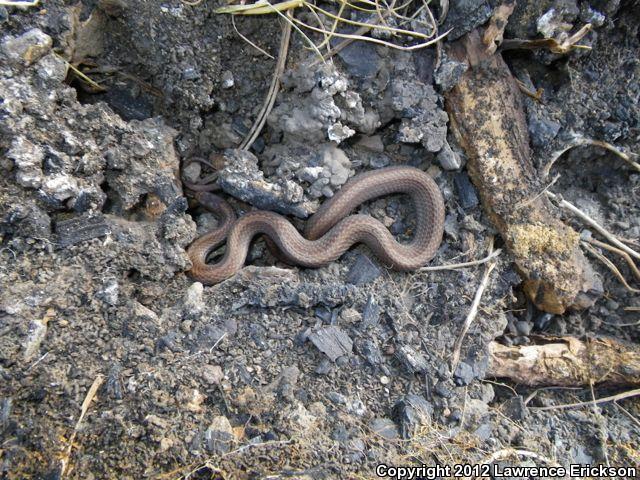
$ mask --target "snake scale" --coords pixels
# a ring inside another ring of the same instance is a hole
[[[417,168],[404,166],[395,166],[359,174],[351,179],[307,221],[304,237],[284,216],[268,211],[252,211],[237,219],[234,211],[223,199],[207,192],[197,192],[196,199],[220,218],[218,228],[196,239],[187,250],[193,266],[189,273],[193,279],[209,285],[216,284],[232,276],[243,267],[253,238],[258,235],[266,235],[288,261],[304,267],[316,268],[334,261],[344,254],[354,244],[365,243],[385,265],[396,270],[406,271],[421,267],[434,257],[442,240],[444,224],[444,202],[438,187],[430,176]],[[411,242],[405,244],[399,243],[382,223],[368,215],[350,214],[357,206],[369,200],[394,193],[408,194],[414,203],[416,215],[415,231]],[[207,264],[207,256],[226,240],[226,251],[220,260],[212,264]]]

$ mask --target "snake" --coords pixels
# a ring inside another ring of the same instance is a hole
[[[443,238],[445,208],[442,195],[435,181],[425,171],[409,166],[392,166],[358,174],[350,179],[307,220],[303,236],[286,217],[271,211],[253,210],[237,218],[233,208],[222,198],[209,192],[196,192],[196,199],[204,207],[218,217],[218,227],[198,238],[186,249],[193,266],[187,273],[195,280],[207,285],[217,284],[231,277],[243,268],[252,240],[259,235],[265,236],[290,263],[309,268],[318,268],[334,262],[355,244],[364,243],[386,267],[400,271],[411,271],[423,266],[435,256]],[[350,213],[363,203],[376,198],[397,193],[409,195],[415,207],[416,220],[412,239],[406,243],[398,242],[384,224],[369,215]],[[208,264],[207,259],[212,252],[226,241],[226,249],[221,258],[214,263]]]

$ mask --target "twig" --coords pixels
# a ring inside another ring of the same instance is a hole
[[[635,277],[640,281],[640,271],[633,261],[633,260],[628,253],[610,245],[606,243],[589,237],[586,241],[594,245],[612,252],[616,253],[624,258]]]
[[[617,267],[606,257],[598,252],[590,245],[583,241],[581,243],[583,247],[604,264],[605,264],[624,286],[625,288],[634,293],[640,293],[640,289],[636,289],[632,287],[628,284],[626,280]]]
[[[75,438],[86,413],[91,403],[104,379],[103,375],[99,374],[94,381],[87,393],[81,407],[81,414],[69,439],[66,451],[61,461],[61,469],[60,478],[64,477],[66,469],[68,467],[73,447]]]
[[[460,333],[454,345],[453,352],[451,359],[451,372],[454,372],[458,365],[462,343],[469,329],[477,314],[482,295],[488,284],[490,273],[495,267],[497,262],[494,260],[486,266],[484,274],[476,293],[473,301]],[[492,253],[493,247],[493,238],[490,239],[489,252]]]
[[[553,154],[552,158],[542,171],[542,178],[546,178],[549,174],[552,167],[557,160],[565,153],[571,149],[580,146],[588,146],[588,145],[601,147],[613,153],[628,163],[631,167],[637,171],[640,171],[640,164],[631,159],[631,157],[613,145],[605,141],[595,140],[580,135],[576,135],[572,142],[569,145]]]
[[[291,34],[292,25],[291,22],[284,22],[283,27],[280,46],[280,50],[278,55],[278,59],[269,90],[262,108],[257,117],[251,129],[240,146],[241,149],[248,151],[260,134],[268,116],[275,103],[275,100],[280,87],[280,79],[285,68]],[[293,18],[291,11],[287,11],[287,16]]]
[[[580,218],[592,227],[616,246],[630,255],[636,258],[640,259],[640,253],[633,250],[619,240],[611,233],[586,214],[569,202],[546,190],[545,194],[552,199],[556,200],[561,207],[571,212]]]
[[[613,396],[605,397],[588,401],[554,406],[538,407],[529,407],[537,410],[557,410],[581,407],[584,406],[590,406],[595,403],[597,404],[620,400],[640,395],[640,389],[636,389],[614,395]]]
[[[640,428],[640,421],[628,411],[623,407],[620,405],[615,401],[614,400],[614,405],[621,410],[624,414],[628,416],[629,419],[633,422]]]
[[[445,265],[441,265],[428,267],[422,267],[417,271],[421,272],[425,272],[447,270],[454,270],[474,266],[486,263],[501,254],[502,249],[497,249],[482,259],[466,262]]]
[[[231,22],[234,29],[238,36],[255,49],[266,56],[271,59],[275,59],[275,57],[263,49],[253,42],[239,31],[236,25],[235,20],[235,16],[231,15]]]

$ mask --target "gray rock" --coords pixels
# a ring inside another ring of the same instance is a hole
[[[113,306],[118,305],[119,293],[119,284],[115,278],[107,278],[103,280],[103,285],[101,289],[95,295],[102,300],[107,304]]]
[[[222,87],[225,89],[228,89],[233,87],[235,83],[234,77],[232,72],[227,70],[223,72],[221,79],[222,83]]]
[[[14,161],[17,170],[16,177],[16,181],[21,185],[28,188],[37,188],[41,185],[44,175],[42,170],[42,166],[44,158],[44,150],[40,146],[33,143],[23,136],[18,136],[13,139],[10,149],[7,153],[7,157]]]
[[[318,375],[326,375],[330,373],[333,367],[332,362],[328,359],[324,358],[316,368],[315,371]]]
[[[51,220],[48,214],[34,203],[30,202],[23,204],[18,204],[11,207],[5,216],[0,222],[0,233],[7,233],[27,238],[39,238],[44,239],[49,238],[51,231]]]
[[[379,320],[380,312],[380,307],[375,299],[374,295],[369,295],[367,302],[364,308],[362,317],[363,319],[362,326],[372,326],[377,324]]]
[[[364,80],[370,80],[374,79],[382,64],[382,60],[376,49],[376,46],[368,42],[354,42],[349,45],[338,52],[338,56],[344,63],[350,74],[359,79]]]
[[[458,195],[458,200],[461,207],[466,210],[468,209],[475,208],[480,203],[475,188],[471,182],[466,172],[457,172],[454,177],[454,182]]]
[[[437,160],[444,170],[457,170],[461,168],[463,164],[463,159],[458,153],[453,151],[448,143],[449,142],[445,142],[442,149],[438,153],[436,157]]]
[[[205,444],[208,451],[215,454],[223,454],[230,451],[234,441],[233,429],[228,419],[224,416],[216,416],[205,432],[204,437]]]
[[[504,414],[510,418],[515,421],[521,421],[525,419],[528,414],[528,410],[526,405],[525,405],[523,397],[519,395],[513,397],[508,400],[503,404],[503,408]]]
[[[427,85],[421,82],[400,77],[393,80],[387,90],[383,103],[384,114],[382,120],[389,120],[394,117],[402,119],[397,136],[398,141],[406,143],[421,143],[430,152],[439,152],[444,146],[446,139],[448,117],[445,111],[438,106],[440,98],[431,85]]]
[[[557,136],[561,127],[560,123],[549,119],[545,117],[533,110],[530,110],[528,117],[528,128],[531,140],[531,144],[535,147],[542,148],[549,145],[553,139]]]
[[[34,28],[16,37],[8,37],[1,44],[0,49],[11,61],[28,65],[32,64],[44,56],[51,50],[52,44],[52,38],[37,28]]]
[[[251,204],[261,209],[275,211],[285,214],[290,214],[300,217],[305,218],[314,210],[314,206],[304,201],[303,190],[301,186],[290,180],[277,180],[272,183],[264,178],[264,173],[258,168],[258,159],[250,152],[237,149],[230,149],[225,151],[226,162],[224,169],[219,172],[219,185],[226,193]]]
[[[380,268],[367,256],[363,254],[358,254],[357,260],[353,265],[347,275],[347,283],[349,283],[357,286],[373,282],[377,278],[382,274]]]
[[[433,412],[433,405],[423,397],[418,395],[410,394],[397,401],[393,408],[393,417],[398,425],[401,436],[406,439],[410,438],[416,433],[418,429],[431,423]]]
[[[444,381],[439,381],[436,385],[434,389],[434,392],[439,396],[445,398],[450,398],[453,396],[453,392],[451,390]]]
[[[64,248],[96,238],[105,236],[111,234],[111,228],[104,215],[100,214],[89,214],[57,222],[55,226],[55,230],[57,235],[57,244],[60,248]]]
[[[384,360],[381,352],[376,342],[372,339],[365,338],[356,340],[356,349],[358,353],[364,357],[371,366],[378,366],[383,364]]]
[[[422,353],[418,352],[409,345],[401,345],[396,351],[396,357],[410,374],[417,373],[424,373],[428,370],[429,366],[425,357]]]
[[[395,440],[399,438],[399,434],[398,429],[396,425],[391,419],[382,417],[384,418],[373,418],[369,424],[369,427],[373,432],[387,440]]]
[[[372,136],[363,136],[358,139],[356,146],[369,151],[377,153],[384,153],[384,145],[382,139],[380,135],[374,135]]]
[[[460,362],[454,373],[454,377],[456,384],[461,386],[468,385],[473,381],[474,377],[474,372],[472,366],[465,362]]]
[[[517,321],[515,322],[515,326],[516,334],[518,335],[525,336],[529,336],[531,332],[533,326],[533,322],[523,321]]]
[[[325,171],[328,171],[330,175],[329,179],[331,187],[337,187],[346,183],[351,173],[351,163],[344,151],[332,145],[328,145],[322,150],[321,163],[324,167]]]
[[[204,310],[205,306],[203,295],[204,289],[202,283],[198,282],[194,282],[186,291],[182,303],[182,309],[185,317],[190,318],[198,317]]]
[[[441,91],[446,92],[455,86],[469,67],[466,63],[453,60],[449,58],[445,55],[438,68],[435,73],[434,79],[436,84],[440,87]]]
[[[487,0],[459,0],[461,1],[451,2],[448,14],[442,27],[442,31],[453,29],[446,38],[447,41],[452,41],[458,39],[478,26],[486,22],[491,16],[493,9]]]
[[[336,326],[327,326],[311,332],[309,339],[312,343],[332,361],[335,362],[339,357],[351,354],[353,346],[351,338],[340,328]]]
[[[356,132],[352,129],[345,125],[340,122],[336,122],[328,127],[327,131],[327,135],[329,140],[338,144],[347,139],[353,136]]]

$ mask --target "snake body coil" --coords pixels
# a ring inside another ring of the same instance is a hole
[[[201,192],[196,196],[200,203],[221,217],[220,226],[215,230],[195,240],[187,250],[193,266],[189,273],[192,278],[205,284],[216,284],[230,277],[243,267],[252,239],[257,235],[264,235],[270,238],[283,255],[293,263],[306,267],[316,268],[336,260],[356,243],[365,243],[385,265],[397,270],[412,270],[422,266],[433,258],[442,240],[444,221],[444,203],[438,187],[428,174],[414,167],[397,166],[359,174],[348,182],[309,219],[303,237],[285,217],[269,211],[252,211],[236,220],[235,213],[225,201],[212,194]],[[417,216],[413,240],[406,244],[398,243],[386,227],[369,215],[349,215],[354,208],[370,199],[394,193],[406,193],[413,199]],[[224,242],[225,237],[227,242],[225,254],[216,264],[206,264],[207,254]]]

